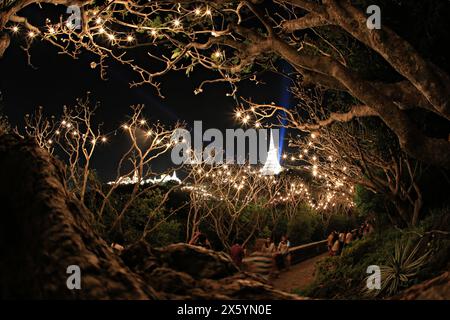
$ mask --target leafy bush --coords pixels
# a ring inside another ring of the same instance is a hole
[[[342,231],[354,229],[358,224],[359,220],[354,217],[345,215],[343,214],[336,214],[329,218],[330,219],[324,231],[324,233],[321,239],[322,239],[326,236],[333,231]]]
[[[426,263],[430,252],[428,251],[421,255],[419,255],[420,246],[420,242],[413,247],[409,244],[405,242],[397,242],[395,246],[393,254],[389,256],[387,265],[381,266],[382,284],[380,294],[386,293],[390,295],[396,294],[400,289],[408,287],[414,277],[416,277],[419,271]]]
[[[316,277],[313,283],[306,289],[301,294],[317,298],[352,299],[363,297],[361,293],[365,285],[366,270],[369,265],[382,265],[388,252],[393,248],[391,243],[400,235],[394,230],[389,230],[382,233],[375,233],[368,236],[351,244],[344,249],[341,256],[333,257],[329,257],[319,262],[316,268]]]
[[[127,245],[136,242],[142,238],[146,225],[148,230],[151,230],[145,238],[152,246],[161,246],[176,242],[182,241],[182,223],[174,218],[167,219],[166,217],[169,213],[165,206],[159,207],[163,198],[162,191],[158,189],[146,191],[146,194],[135,199],[128,211],[124,214],[118,227],[112,228],[113,224],[117,217],[116,213],[109,209],[105,210],[104,216],[102,220],[102,224],[98,226],[99,230],[107,241],[119,243],[123,245]],[[128,199],[128,193],[118,189],[110,200],[112,205],[121,208],[123,203]]]
[[[316,298],[353,299],[369,298],[374,296],[367,295],[366,285],[367,269],[369,265],[385,266],[382,270],[382,286],[386,289],[375,293],[382,297],[389,296],[401,289],[438,275],[448,268],[450,256],[450,240],[449,236],[450,222],[449,207],[433,210],[417,227],[401,230],[390,227],[380,228],[375,232],[360,240],[356,241],[344,248],[341,256],[325,258],[316,265],[316,277],[313,283],[299,294]],[[411,250],[411,243],[419,244]]]
[[[318,228],[321,224],[321,221],[319,216],[311,212],[309,208],[305,205],[300,207],[298,213],[288,222],[287,227],[287,233],[289,237],[292,244],[297,245],[314,241],[313,236]]]

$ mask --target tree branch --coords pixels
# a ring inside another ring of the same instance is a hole
[[[304,16],[300,18],[297,19],[284,21],[282,24],[282,27],[285,32],[292,32],[298,30],[302,30],[314,27],[317,27],[326,25],[330,24],[327,18],[315,13],[309,13]]]

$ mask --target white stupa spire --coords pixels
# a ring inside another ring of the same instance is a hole
[[[278,174],[283,170],[278,160],[278,150],[275,146],[272,130],[270,132],[270,139],[269,150],[267,156],[267,158],[263,167],[261,170],[261,174],[264,175],[276,175]]]

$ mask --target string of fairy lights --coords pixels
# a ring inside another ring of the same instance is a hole
[[[219,190],[228,186],[234,189],[235,193],[230,192],[226,196],[236,197],[238,193],[245,194],[255,184],[264,183],[267,189],[266,196],[270,191],[277,190],[270,198],[270,204],[277,205],[302,200],[315,210],[331,210],[344,202],[346,207],[354,207],[351,197],[355,187],[346,183],[346,177],[335,178],[321,172],[319,166],[323,167],[323,163],[319,162],[320,157],[315,153],[315,142],[318,137],[318,133],[312,133],[305,143],[305,147],[297,157],[289,156],[286,152],[281,156],[285,161],[296,162],[300,160],[313,163],[310,167],[312,179],[320,182],[322,192],[313,196],[305,181],[292,182],[287,186],[282,186],[285,180],[289,181],[289,177],[285,175],[279,176],[272,176],[262,175],[260,167],[247,165],[241,166],[224,164],[216,167],[207,168],[201,165],[193,165],[191,169],[196,176],[201,180],[201,184],[191,185],[185,185],[183,190],[189,190],[197,193],[205,198],[224,199],[224,195],[215,196],[210,190],[214,189]],[[48,132],[48,138],[47,142],[49,147],[62,136],[66,138],[90,140],[93,146],[99,142],[104,144],[110,141],[112,135],[116,135],[117,130],[86,137],[80,128],[80,124],[67,117],[57,122],[52,131]],[[154,138],[153,147],[162,147],[168,150],[177,143],[171,140],[171,134],[167,134],[162,137],[158,136],[158,132],[150,127],[147,119],[133,119],[130,123],[124,123],[120,126],[125,132],[141,131],[146,138]],[[236,118],[250,120],[248,115],[236,112]],[[327,157],[329,168],[334,168],[333,157]],[[343,167],[340,171],[345,172],[347,167]]]
[[[284,161],[295,167],[299,166],[308,169],[314,182],[318,184],[322,191],[314,200],[311,196],[307,200],[308,204],[315,210],[323,210],[332,209],[338,206],[349,208],[356,207],[353,198],[354,190],[354,185],[349,182],[347,177],[348,169],[345,165],[339,166],[336,159],[330,155],[323,158],[320,154],[320,149],[316,146],[320,136],[320,132],[312,132],[302,143],[294,145],[299,150],[297,154],[282,153],[281,157]],[[253,126],[257,128],[263,127],[262,120],[274,117],[276,113],[275,108],[268,113],[261,114],[256,106],[252,106],[247,109],[240,107],[235,110],[235,118],[244,126]],[[276,106],[273,102],[271,105]]]
[[[206,33],[215,37],[227,32],[221,28],[215,29],[215,9],[207,5],[187,8],[178,3],[171,8],[167,10],[168,14],[165,20],[153,25],[150,15],[166,12],[155,3],[155,9],[147,13],[137,10],[133,13],[142,19],[141,23],[131,23],[124,20],[118,20],[117,15],[120,11],[115,9],[115,5],[112,0],[103,10],[94,9],[88,10],[84,16],[85,22],[83,30],[79,32],[71,21],[65,21],[61,19],[56,23],[47,19],[45,27],[39,28],[26,24],[15,23],[7,27],[14,35],[25,34],[28,40],[32,40],[38,37],[51,41],[58,39],[62,41],[62,36],[66,36],[68,41],[75,41],[72,37],[73,33],[78,37],[90,39],[98,39],[101,44],[105,39],[109,45],[124,48],[134,47],[142,43],[153,42],[169,34],[181,32],[191,35],[192,39]],[[326,210],[335,206],[344,201],[348,207],[354,206],[349,194],[353,193],[354,187],[347,184],[345,175],[340,176],[337,170],[335,175],[323,172],[324,162],[315,150],[315,143],[318,133],[312,133],[307,142],[297,154],[282,154],[283,161],[310,163],[310,171],[314,180],[321,181],[324,188],[324,195],[320,195],[314,200],[305,183],[297,184],[278,192],[274,199],[274,203],[293,201],[296,197],[303,195],[305,201],[315,210]],[[257,179],[270,180],[274,185],[278,183],[276,177],[262,176],[257,169],[247,168],[245,174],[239,178],[232,178],[232,171],[222,168],[214,172],[205,173],[205,178],[212,179],[207,183],[212,184],[216,178],[218,183],[231,185],[238,191],[244,191],[248,180],[248,175],[256,175]],[[70,120],[62,120],[57,128],[47,140],[48,145],[53,145],[60,135],[76,137],[90,138],[91,144],[106,143],[110,140],[111,136],[116,134],[116,130],[89,137],[84,136]],[[237,110],[235,114],[237,119],[245,126],[252,125],[256,128],[260,128],[264,125],[258,118],[257,110],[253,107],[248,110],[242,109]],[[225,50],[215,43],[210,55],[210,59],[214,64],[225,58]],[[171,148],[171,141],[158,136],[149,128],[145,133],[146,137],[155,139],[155,145],[163,145],[167,148]],[[194,29],[192,25],[197,21],[205,21],[211,25],[210,29]],[[146,119],[141,119],[136,124],[143,131],[147,123]],[[122,125],[122,129],[131,131],[136,128],[127,123]],[[133,9],[146,7],[130,1],[129,5]],[[207,187],[201,187],[196,191],[203,192],[207,197],[209,192]],[[329,167],[333,168],[335,159],[331,158],[326,159]],[[184,53],[194,58],[194,53],[188,50]],[[98,63],[92,62],[90,67],[95,68]],[[170,60],[176,60],[178,56],[174,55]],[[346,168],[342,167],[339,172],[345,172]],[[202,64],[208,66],[205,59]],[[100,46],[98,42],[94,44]]]
[[[212,198],[223,200],[225,196],[236,197],[237,193],[245,194],[255,184],[263,183],[266,188],[266,195],[272,190],[274,194],[270,197],[270,204],[274,205],[285,204],[291,202],[303,201],[316,210],[323,210],[332,209],[343,199],[348,202],[347,207],[354,206],[348,194],[353,192],[354,186],[349,187],[344,183],[345,178],[331,181],[326,174],[321,175],[316,163],[311,168],[313,177],[319,179],[325,179],[324,190],[324,195],[320,194],[314,198],[305,181],[287,183],[283,186],[284,181],[290,181],[288,176],[262,175],[260,167],[247,165],[229,165],[225,164],[209,168],[201,165],[193,165],[191,169],[201,182],[200,184],[186,184],[182,189],[188,191],[195,192],[205,198]],[[112,135],[116,135],[117,129],[89,137],[82,133],[77,122],[72,119],[64,118],[55,125],[54,130],[49,132],[47,141],[49,148],[61,136],[68,138],[90,140],[91,144],[95,145],[99,142],[104,144],[110,141]],[[146,119],[142,118],[121,125],[122,130],[129,131],[140,130],[146,138],[155,137],[154,146],[161,146],[169,149],[177,143],[170,139],[171,133],[157,138],[157,132],[149,127]],[[311,134],[310,139],[307,143],[308,148],[304,149],[298,158],[290,157],[286,154],[282,155],[282,159],[295,161],[309,157],[314,163],[318,162],[318,156],[313,155],[314,145],[313,141],[317,138],[317,134]],[[224,189],[226,185],[236,190],[225,195],[215,195],[212,190]],[[329,159],[332,167],[333,159]],[[243,114],[235,116],[242,118]],[[342,192],[345,188],[347,192]]]
[[[179,14],[166,22],[162,22],[157,26],[145,26],[143,24],[137,24],[121,22],[122,27],[128,27],[132,31],[122,31],[114,30],[107,25],[117,22],[113,16],[114,10],[102,10],[94,9],[88,10],[86,14],[83,18],[87,20],[88,29],[82,31],[87,34],[80,33],[81,36],[102,36],[109,40],[111,45],[120,44],[133,44],[138,40],[138,36],[142,31],[146,31],[155,39],[161,36],[165,32],[175,33],[184,31],[183,20],[187,20],[193,16],[199,18],[208,19],[214,26],[213,19],[214,13],[211,7],[207,6],[190,9],[178,5],[176,10],[168,10]],[[25,34],[29,39],[33,39],[39,36],[43,38],[54,37],[72,33],[77,33],[78,26],[71,21],[62,22],[62,20],[56,23],[52,23],[50,19],[46,19],[46,25],[43,29],[33,26],[28,23],[24,25]],[[15,23],[6,27],[14,34],[20,34],[22,30],[20,23]],[[218,47],[211,55],[217,59],[223,55],[223,51]],[[143,13],[135,11],[134,13],[144,18],[144,20],[149,20],[150,13]],[[221,31],[207,31],[213,36],[218,36]],[[137,7],[138,3],[130,3]],[[202,33],[202,31],[192,32],[195,33]],[[115,1],[111,1],[111,5]],[[159,10],[154,10],[153,13]]]
[[[22,47],[28,54],[35,39],[41,39],[56,47],[59,52],[75,58],[84,50],[92,53],[94,60],[90,62],[90,67],[99,71],[102,79],[107,79],[107,62],[112,60],[131,68],[138,78],[129,83],[133,86],[148,84],[154,87],[159,95],[163,97],[159,83],[156,79],[171,70],[183,70],[188,74],[197,66],[217,70],[222,80],[205,80],[194,90],[195,94],[201,93],[205,84],[224,80],[232,87],[232,92],[225,95],[234,97],[237,89],[235,83],[242,79],[251,78],[250,74],[242,76],[229,71],[234,66],[233,59],[226,57],[226,49],[218,43],[200,49],[199,46],[191,47],[194,43],[205,37],[217,37],[232,34],[225,27],[226,22],[224,14],[219,9],[209,5],[193,6],[191,4],[150,2],[146,3],[131,1],[113,1],[106,4],[101,9],[88,5],[82,7],[82,21],[70,21],[60,16],[58,21],[46,19],[44,26],[35,26],[20,17],[8,22],[6,27],[15,36],[23,35],[28,45]],[[128,50],[138,47],[147,49],[147,57],[154,59],[157,63],[146,67],[128,55]],[[239,10],[226,9],[239,17]],[[168,52],[161,55],[161,51],[172,50],[172,55]],[[158,51],[157,55],[153,54],[153,49]],[[177,34],[180,39],[174,39]]]

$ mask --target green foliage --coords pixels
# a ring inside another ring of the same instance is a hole
[[[429,263],[422,268],[419,274],[421,278],[427,279],[439,275],[441,270],[448,268],[448,266],[450,259],[450,206],[446,206],[430,210],[428,217],[421,222],[421,229],[418,231],[425,236],[423,242],[432,250],[429,258]]]
[[[354,201],[358,210],[360,217],[365,218],[369,217],[372,213],[381,213],[385,211],[385,204],[384,206],[386,200],[384,195],[380,194],[376,194],[360,185],[356,185],[355,192]]]
[[[290,220],[287,226],[287,233],[293,245],[298,245],[310,242],[315,232],[319,227],[321,223],[319,215],[312,213],[310,208],[304,205],[299,208],[298,213]]]
[[[365,285],[366,270],[369,265],[380,265],[385,262],[385,258],[392,247],[390,246],[392,239],[397,239],[398,235],[394,230],[389,230],[382,234],[373,234],[360,240],[354,242],[349,246],[344,249],[341,256],[333,257],[329,257],[318,263],[316,270],[316,278],[313,284],[312,284],[300,294],[317,298],[358,299],[363,297],[361,293]]]
[[[316,277],[313,283],[299,294],[316,298],[339,299],[354,299],[369,298],[374,296],[383,297],[391,295],[401,289],[438,275],[448,268],[450,256],[450,240],[448,231],[450,230],[450,207],[433,211],[418,227],[401,230],[390,227],[384,227],[360,240],[355,241],[343,249],[342,256],[328,257],[319,262],[316,267]],[[371,265],[382,266],[382,291],[368,295],[366,288],[367,267]]]
[[[176,58],[182,53],[181,49],[177,48],[175,48],[172,52],[171,59],[175,59]]]
[[[411,282],[418,273],[421,268],[425,265],[429,256],[430,252],[428,251],[423,254],[419,255],[420,246],[420,242],[413,247],[405,241],[406,242],[397,242],[395,246],[393,254],[388,259],[388,264],[381,266],[382,284],[380,294],[386,293],[390,295],[396,294],[400,289],[408,287]]]
[[[144,239],[154,246],[161,246],[176,242],[182,241],[182,223],[174,218],[166,218],[171,212],[164,206],[159,206],[163,200],[163,191],[159,189],[148,190],[144,195],[137,198],[133,201],[130,207],[124,215],[117,226],[113,228],[114,223],[117,218],[117,213],[109,207],[105,212],[101,226],[98,227],[104,238],[111,242],[116,242],[127,245],[135,242],[139,240],[143,237],[146,226],[147,230],[151,230]],[[114,208],[122,208],[125,202],[128,200],[129,194],[124,190],[119,189],[110,200],[111,204]]]
[[[322,216],[305,204],[299,206],[295,215],[287,222],[286,231],[281,233],[288,235],[293,245],[298,245],[310,242],[324,240],[332,230],[336,230],[340,231],[351,230],[357,226],[357,221],[354,217],[342,214],[335,214],[331,216],[327,222],[324,221]]]
[[[330,217],[329,221],[326,227],[323,231],[321,238],[316,240],[320,240],[324,238],[329,235],[332,231],[340,231],[351,230],[358,226],[358,221],[355,217],[342,214],[334,214],[334,215]]]

